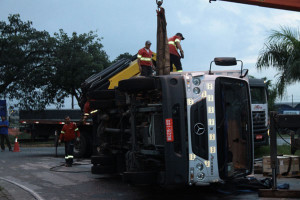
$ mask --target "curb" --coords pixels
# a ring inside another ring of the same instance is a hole
[[[10,180],[0,177],[0,187],[5,188],[1,191],[4,196],[3,195],[3,200],[26,199],[30,199],[43,200],[43,198],[38,194],[25,186]],[[1,198],[0,200],[2,200]]]

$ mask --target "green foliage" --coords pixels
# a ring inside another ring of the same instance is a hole
[[[0,67],[1,71],[0,78],[0,93],[5,94],[9,97],[19,100],[22,107],[38,107],[35,99],[41,99],[41,96],[46,96],[49,94],[43,94],[43,89],[49,87],[47,84],[47,79],[50,73],[48,69],[51,65],[51,61],[53,53],[53,44],[48,32],[44,31],[38,31],[32,27],[32,22],[28,21],[26,22],[22,22],[19,15],[10,15],[8,18],[8,23],[1,21],[0,24]],[[41,104],[50,103],[47,98],[42,101]]]
[[[270,156],[270,146],[261,146],[254,149],[254,154],[255,158],[259,158],[263,156]],[[291,150],[290,145],[278,145],[277,148],[277,154],[280,155],[291,155]],[[300,155],[300,150],[297,150],[295,154],[296,155]]]
[[[102,50],[103,46],[100,42],[102,40],[98,36],[91,31],[88,33],[78,35],[75,31],[70,38],[62,29],[59,32],[54,34],[57,42],[55,53],[54,65],[55,75],[52,80],[52,84],[53,86],[59,94],[56,98],[61,99],[70,95],[75,96],[78,102],[81,94],[80,87],[86,78],[95,73],[100,71],[109,66],[109,62],[107,54]]]
[[[299,31],[286,27],[281,27],[279,31],[273,30],[260,54],[256,65],[258,69],[273,67],[278,71],[277,77],[276,90],[279,96],[282,97],[285,91],[287,86],[300,80],[300,40],[299,42],[300,35]]]
[[[127,52],[124,53],[119,55],[112,63],[114,63],[122,59],[122,58],[131,59],[132,59],[133,56]]]
[[[20,19],[20,15],[17,14],[8,16],[8,23],[0,20],[0,94],[11,99],[19,100],[18,107],[25,109],[44,109],[46,105],[54,104],[60,108],[64,103],[64,98],[71,95],[79,99],[81,93],[80,88],[81,83],[92,74],[98,72],[107,67],[110,63],[101,43],[101,39],[93,31],[78,35],[75,31],[70,38],[62,29],[51,37],[47,31],[38,31],[32,27],[32,22],[28,21],[24,22]]]
[[[277,89],[273,84],[272,86],[272,82],[271,80],[267,80],[267,78],[266,77],[262,78],[264,79],[267,87],[268,99],[268,111],[271,112],[269,111],[274,111],[276,110],[275,105],[275,101],[277,97]]]

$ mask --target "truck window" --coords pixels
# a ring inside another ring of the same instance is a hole
[[[252,155],[250,151],[252,145],[251,118],[248,84],[245,81],[228,79],[224,78],[220,78],[216,80],[216,99],[218,99],[218,103],[216,105],[217,130],[218,152],[218,158],[220,177],[225,179],[231,177],[235,177],[243,173],[251,171],[251,165]]]
[[[251,94],[251,98],[252,104],[265,104],[266,102],[266,92],[264,87],[252,87],[250,88]]]

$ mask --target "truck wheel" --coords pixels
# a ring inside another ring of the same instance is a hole
[[[74,156],[77,158],[81,158],[85,156],[87,149],[87,143],[86,139],[82,134],[80,137],[80,141],[78,142],[79,141],[75,141],[74,148]]]
[[[90,108],[93,109],[106,109],[110,108],[114,106],[114,101],[110,100],[97,100],[95,101],[90,101]]]
[[[106,166],[98,165],[93,165],[91,169],[91,173],[94,174],[109,174],[116,173],[115,166],[111,165]]]
[[[127,92],[136,92],[140,91],[151,90],[156,88],[156,83],[154,78],[150,77],[134,77],[134,78],[123,80],[119,82],[119,90]]]
[[[114,165],[116,164],[116,157],[113,155],[100,155],[96,156],[92,156],[91,158],[91,162],[94,166],[95,165],[99,164],[103,166]]]
[[[92,137],[84,133],[83,136],[85,137],[86,145],[84,157],[89,158],[92,154]]]
[[[91,99],[101,100],[114,99],[115,95],[115,91],[113,90],[94,90],[96,91],[92,91],[88,92],[87,96]]]

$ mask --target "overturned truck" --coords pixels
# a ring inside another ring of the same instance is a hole
[[[252,172],[253,160],[253,141],[251,107],[249,85],[246,78],[245,70],[189,72],[177,72],[162,76],[145,77],[137,76],[123,80],[122,73],[130,68],[136,68],[135,60],[123,67],[125,60],[111,67],[116,69],[108,69],[86,80],[82,87],[83,92],[82,107],[89,105],[90,114],[93,119],[93,132],[94,150],[92,158],[92,173],[97,174],[117,173],[122,175],[124,181],[135,184],[153,184],[170,185],[177,184],[204,185],[248,175]],[[217,58],[213,61],[218,65],[236,65],[236,58]],[[111,88],[112,80],[117,74],[119,78],[118,84]],[[106,71],[116,72],[111,74]]]

